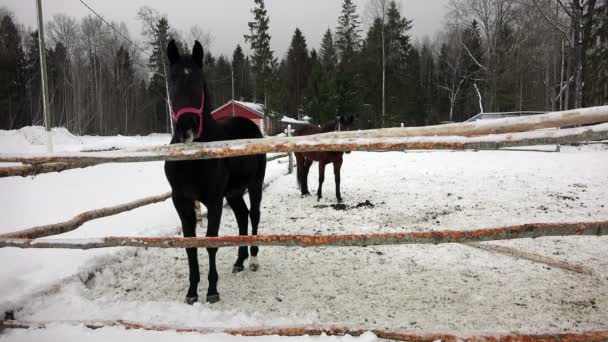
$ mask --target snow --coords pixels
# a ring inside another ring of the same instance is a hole
[[[263,117],[265,112],[265,109],[263,104],[248,102],[238,101],[234,101],[235,103],[249,109],[250,110],[255,112],[261,116]]]
[[[283,116],[280,121],[284,123],[293,124],[306,125],[310,124],[309,120],[298,120],[287,116]],[[306,116],[305,118],[307,118]]]
[[[495,242],[504,245],[587,266],[593,270],[591,277],[458,244],[369,247],[365,248],[260,248],[258,272],[230,273],[237,253],[236,247],[218,251],[219,290],[222,300],[215,304],[183,305],[188,279],[187,257],[181,249],[114,248],[90,251],[0,248],[0,314],[12,309],[17,320],[130,320],[146,323],[225,328],[323,323],[470,333],[523,331],[546,332],[608,328],[608,237],[553,237]],[[573,147],[563,146],[560,153],[497,151],[466,152],[420,151],[374,153],[356,152],[345,155],[342,170],[342,192],[345,207],[335,207],[333,172],[328,165],[321,202],[314,197],[300,198],[294,175],[285,176],[287,166],[282,159],[269,163],[263,200],[260,234],[337,234],[423,231],[438,229],[471,229],[537,222],[608,220],[608,150],[605,145]],[[0,233],[66,220],[84,211],[117,204],[169,191],[160,162],[103,165],[25,178],[0,178]],[[48,239],[93,239],[110,235],[133,236],[171,236],[180,232],[179,221],[170,200],[87,223],[81,229]],[[94,330],[59,323],[46,329],[11,330],[0,335],[0,341],[66,340],[156,340],[201,338],[198,334],[136,331],[113,327]],[[59,130],[66,144],[57,144],[56,151],[77,151],[102,147],[136,148],[167,143],[167,135],[140,137],[71,137]],[[29,130],[0,132],[0,152],[44,152],[44,148]],[[288,339],[276,337],[246,338],[214,334],[210,340],[229,341],[318,340],[310,337]],[[223,214],[220,235],[238,235],[234,216],[228,208]],[[207,255],[200,250],[201,281],[199,294],[206,291]],[[323,341],[376,341],[372,333],[361,337],[319,338]],[[309,187],[314,196],[317,185],[317,168],[314,164],[309,177]]]

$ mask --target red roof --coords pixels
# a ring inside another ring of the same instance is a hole
[[[247,102],[238,101],[234,101],[235,115],[239,116],[243,116],[252,118],[264,119],[264,107],[262,104]],[[232,115],[232,107],[233,101],[230,101],[216,109],[211,114],[218,117],[223,117],[227,116]]]

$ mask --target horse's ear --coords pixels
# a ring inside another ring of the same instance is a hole
[[[202,68],[203,64],[203,61],[204,51],[202,46],[198,40],[196,40],[193,47],[192,54],[192,58],[195,64]]]
[[[176,41],[172,39],[168,44],[167,49],[167,54],[170,64],[174,64],[178,61],[180,57],[178,48],[175,42]]]

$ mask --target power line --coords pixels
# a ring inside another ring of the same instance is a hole
[[[86,3],[82,0],[79,0],[82,4],[94,14],[107,25],[116,33],[123,37],[123,38],[136,48],[141,52],[149,56],[149,57],[153,57],[149,53],[142,48],[140,47],[116,28],[104,18],[94,10]]]

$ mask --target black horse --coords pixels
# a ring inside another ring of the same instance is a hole
[[[340,190],[340,173],[344,152],[295,152],[297,167],[297,173],[298,183],[303,197],[310,195],[308,188],[308,176],[309,170],[313,162],[316,161],[319,163],[319,181],[317,193],[317,198],[319,201],[322,197],[322,185],[324,181],[325,165],[332,163],[334,168],[336,195],[338,201],[342,202]],[[306,125],[295,130],[294,136],[301,136],[336,131],[347,131],[351,130],[354,119],[352,116],[348,118],[343,116],[338,116],[336,119],[320,127],[313,125]]]
[[[206,236],[217,237],[222,211],[223,199],[226,198],[235,215],[240,235],[248,235],[248,215],[251,219],[252,227],[252,235],[256,235],[260,218],[260,207],[266,164],[266,154],[254,155],[228,158],[184,161],[166,161],[165,166],[165,174],[172,188],[172,199],[181,221],[184,237],[194,237],[196,225],[195,200],[203,203],[207,209],[208,226]],[[171,144],[255,138],[262,138],[262,134],[256,124],[246,118],[234,117],[214,121],[211,115],[211,105],[203,70],[203,49],[199,41],[195,42],[191,56],[181,56],[173,39],[167,46],[167,54],[170,64],[169,79],[169,106],[175,125]],[[200,278],[197,252],[197,248],[186,248],[189,265],[189,287],[186,297],[186,302],[192,304],[198,300],[197,288]],[[218,275],[215,260],[217,248],[206,248],[209,256],[208,290],[206,300],[211,303],[219,301],[219,294],[217,290]],[[238,257],[233,268],[233,272],[244,271],[244,262],[249,256],[247,246],[238,248]],[[258,247],[252,245],[251,250],[250,270],[256,271],[259,266],[257,259]],[[247,207],[242,195],[248,190],[251,209]]]

